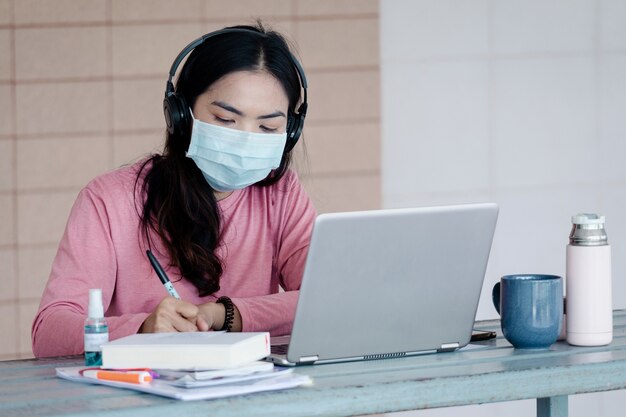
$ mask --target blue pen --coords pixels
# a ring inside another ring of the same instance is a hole
[[[170,295],[176,299],[180,299],[180,297],[167,276],[165,272],[150,250],[147,250],[146,252],[150,262],[152,266],[160,280],[163,284]]]

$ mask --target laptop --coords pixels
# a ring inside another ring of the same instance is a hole
[[[267,358],[278,365],[289,366],[401,357],[433,352],[453,351],[469,344],[498,215],[498,206],[493,203],[321,214],[316,218],[307,257],[291,336],[272,337],[272,354]]]

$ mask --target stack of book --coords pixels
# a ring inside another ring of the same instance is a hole
[[[292,369],[274,368],[273,363],[260,361],[270,354],[269,333],[194,332],[190,333],[160,333],[131,335],[102,345],[103,366],[99,369],[80,367],[56,368],[57,376],[73,381],[122,387],[183,400],[210,399],[258,392],[285,389],[312,383],[309,377],[293,373]]]

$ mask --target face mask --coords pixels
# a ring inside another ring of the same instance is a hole
[[[223,192],[244,188],[266,178],[272,169],[279,167],[286,141],[286,133],[276,134],[246,132],[214,125],[200,121],[194,118],[190,144],[186,155],[194,161],[211,187],[216,191]]]

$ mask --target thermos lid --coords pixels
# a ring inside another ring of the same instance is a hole
[[[600,215],[592,213],[579,213],[579,214],[572,216],[572,223],[575,224],[585,225],[586,224],[605,224],[605,216]]]
[[[608,240],[606,232],[604,228],[605,217],[603,216],[591,213],[581,213],[571,217],[573,224],[569,239],[571,245],[580,246],[599,246],[608,245]]]

